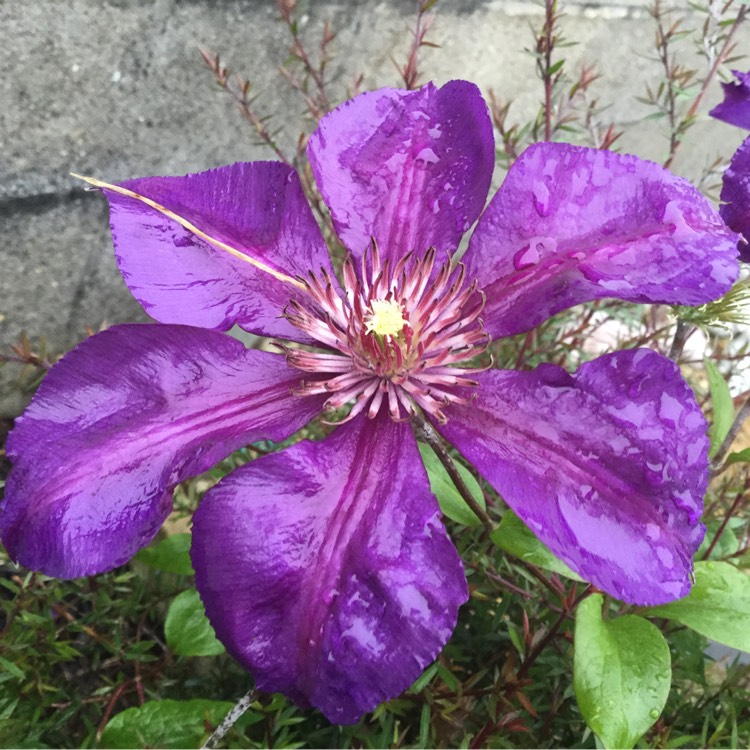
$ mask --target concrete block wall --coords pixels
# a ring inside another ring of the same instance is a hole
[[[213,82],[198,53],[198,45],[220,52],[227,64],[253,81],[259,108],[274,115],[282,143],[291,144],[299,132],[303,104],[282,82],[275,67],[286,58],[287,39],[272,0],[0,0],[0,347],[6,349],[24,329],[32,338],[43,334],[58,352],[83,337],[85,327],[147,318],[126,290],[114,264],[103,197],[87,192],[68,173],[72,171],[111,181],[150,174],[181,174],[235,161],[273,158]],[[442,49],[423,52],[424,77],[440,81],[464,77],[515,101],[510,116],[522,121],[533,115],[542,95],[531,56],[522,51],[532,43],[530,25],[539,23],[542,8],[533,0],[440,0],[431,37]],[[582,61],[597,63],[603,76],[597,90],[601,102],[610,102],[609,119],[635,124],[649,111],[634,98],[661,75],[652,51],[654,27],[645,0],[562,0],[565,36],[579,44],[563,51],[571,69]],[[336,57],[330,69],[334,92],[342,99],[356,73],[365,73],[364,88],[399,84],[392,58],[404,61],[415,14],[412,0],[299,0],[301,35],[316,40],[324,18],[339,32],[333,46]],[[676,165],[677,171],[692,177],[717,153],[729,158],[743,133],[707,119],[695,128]],[[649,121],[634,125],[620,147],[659,161],[667,149],[662,122]],[[0,371],[0,417],[17,414],[27,398],[14,384],[18,372],[9,364]],[[746,50],[750,34],[745,28],[738,38]],[[707,106],[719,99],[718,86],[706,102]],[[679,0],[665,5],[686,6]],[[696,56],[696,67],[706,63]]]

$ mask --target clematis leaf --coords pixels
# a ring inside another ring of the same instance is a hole
[[[592,595],[577,608],[575,630],[574,683],[577,702],[587,725],[597,734],[606,748],[633,748],[638,739],[655,723],[664,708],[671,684],[671,661],[669,647],[663,635],[655,625],[636,615],[628,615],[609,621],[602,620],[602,595]]]
[[[726,382],[714,364],[710,359],[706,359],[704,363],[709,383],[713,409],[713,418],[710,428],[710,450],[709,457],[713,457],[729,431],[734,417],[733,401]]]
[[[739,542],[733,530],[737,525],[745,525],[742,519],[732,518],[725,526],[719,538],[714,545],[709,558],[712,559],[720,559],[733,554],[739,549]],[[705,537],[695,556],[695,560],[702,560],[706,551],[712,543],[723,522],[714,520],[706,522],[707,532]]]
[[[662,617],[674,620],[722,644],[745,651],[750,653],[750,576],[729,563],[708,561],[695,564],[695,583],[689,595],[674,602],[647,610],[649,616]]]
[[[432,493],[436,496],[443,514],[452,520],[467,526],[481,526],[481,521],[468,506],[455,486],[448,473],[433,450],[429,446],[419,443],[419,449],[423,463],[427,472]],[[478,483],[465,467],[456,462],[456,467],[461,477],[477,503],[483,508],[485,507],[484,495]]]
[[[750,448],[746,448],[741,451],[732,453],[729,455],[726,461],[726,466],[731,465],[737,463],[746,462],[750,462]]]
[[[139,561],[155,569],[180,575],[194,575],[189,553],[192,537],[191,533],[180,533],[171,535],[140,550],[134,558]]]
[[[499,525],[491,535],[491,539],[497,546],[524,561],[581,582],[583,579],[572,571],[567,565],[554,555],[544,543],[540,541],[518,516],[511,511],[506,511]]]
[[[180,656],[212,656],[224,653],[226,649],[216,638],[213,628],[207,618],[203,604],[196,589],[190,589],[179,594],[173,601],[169,608],[165,623],[165,637],[170,648]]]
[[[196,748],[201,746],[202,742],[219,723],[233,706],[231,702],[200,699],[183,701],[169,700],[150,701],[139,707],[129,708],[114,716],[106,725],[100,741],[100,747],[113,748],[157,747],[166,748]]]

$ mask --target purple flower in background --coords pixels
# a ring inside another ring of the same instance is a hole
[[[750,263],[750,137],[741,144],[733,156],[729,166],[723,176],[723,182],[720,198],[722,202],[720,209],[720,214],[729,227],[741,235],[738,245],[741,260]]]
[[[736,82],[721,83],[724,94],[724,100],[709,112],[710,116],[735,126],[750,130],[750,71],[744,73],[734,70],[732,72],[735,77]]]
[[[706,424],[675,364],[649,349],[621,351],[584,364],[573,375],[551,364],[526,373],[477,366],[491,339],[527,331],[563,309],[604,296],[639,302],[699,305],[722,295],[737,277],[736,237],[694,187],[656,165],[629,156],[553,143],[533,145],[518,159],[483,213],[495,159],[492,127],[485,103],[475,85],[456,81],[411,92],[387,89],[359,96],[323,118],[307,149],[314,176],[348,256],[340,285],[294,170],[277,162],[241,163],[184,177],[144,178],[105,188],[119,267],[132,293],[161,325],[120,325],[86,340],[52,369],[7,442],[13,464],[0,523],[3,539],[13,559],[51,575],[74,578],[119,566],[153,537],[170,511],[172,488],[245,444],[262,439],[283,440],[318,414],[354,403],[347,417],[325,441],[299,443],[236,469],[207,493],[194,517],[192,558],[198,587],[218,636],[264,690],[284,692],[301,705],[316,705],[334,722],[349,723],[407,687],[447,642],[468,593],[462,563],[441,522],[408,420],[417,409],[457,448],[559,557],[594,585],[625,601],[655,605],[687,594],[692,557],[704,533],[699,521],[707,478]],[[289,342],[285,356],[256,351],[219,332],[234,326]],[[461,266],[449,256],[478,218]]]

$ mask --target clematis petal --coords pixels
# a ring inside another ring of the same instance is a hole
[[[750,263],[750,137],[741,144],[733,156],[729,166],[723,176],[723,182],[721,196],[720,214],[730,228],[742,235],[738,244],[741,260]]]
[[[442,524],[410,429],[382,415],[369,422],[362,414],[323,442],[304,442],[241,467],[208,492],[194,517],[192,557],[197,585],[216,633],[231,654],[254,674],[258,689],[283,692],[300,705],[319,707],[332,723],[354,723],[361,715],[406,689],[449,639],[456,622],[458,608],[468,595],[461,561]]]
[[[234,450],[258,439],[282,440],[314,416],[322,405],[316,397],[301,399],[290,395],[290,388],[300,380],[279,355],[247,350],[237,341],[220,333],[182,326],[124,325],[109,329],[83,342],[49,371],[32,402],[8,438],[7,453],[14,465],[7,482],[0,522],[0,535],[11,557],[27,567],[57,577],[70,578],[102,572],[125,562],[155,535],[171,509],[171,491],[178,482],[205,471]]]
[[[736,82],[721,83],[724,95],[724,100],[710,111],[709,115],[717,119],[738,127],[750,130],[750,71],[744,73],[736,70],[731,71],[735,77]]]
[[[309,141],[308,154],[319,189],[331,210],[335,226],[342,241],[357,258],[362,255],[374,236],[383,257],[395,260],[413,250],[420,254],[433,245],[438,251],[453,251],[480,213],[486,199],[494,165],[494,137],[487,107],[476,85],[463,81],[452,81],[438,89],[432,83],[417,91],[386,89],[364,93],[324,117]]]
[[[542,143],[529,147],[514,164],[480,220],[464,258],[470,277],[477,277],[487,297],[484,319],[486,330],[495,337],[511,335],[531,329],[555,313],[579,303],[603,297],[612,297],[629,301],[695,305],[715,299],[727,291],[738,276],[736,238],[710,204],[692,185],[657,165],[631,156],[556,143]]]
[[[105,188],[111,211],[110,220],[118,265],[131,292],[153,318],[165,323],[178,323],[227,331],[234,323],[253,333],[300,340],[300,332],[281,316],[285,307],[299,290],[293,277],[330,267],[328,250],[304,196],[296,171],[280,162],[239,163],[183,177],[152,177],[130,180],[118,186],[151,200],[211,238],[235,250],[235,254],[216,246],[158,210],[136,199]]]
[[[708,474],[706,424],[693,395],[673,362],[650,350],[640,349],[613,353],[582,365],[573,376],[553,365],[543,365],[532,372],[488,371],[475,377],[480,381],[477,400],[468,407],[451,407],[449,422],[438,429],[469,459],[543,542],[575,571],[611,595],[636,604],[658,604],[681,597],[690,590],[691,560],[705,532],[699,521]]]

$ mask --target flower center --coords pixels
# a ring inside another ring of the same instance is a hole
[[[401,305],[394,300],[383,299],[385,300],[375,299],[370,304],[370,312],[365,314],[365,322],[367,333],[375,333],[382,336],[396,336],[402,333],[403,327],[408,324],[403,315],[403,309]]]
[[[350,258],[343,267],[343,290],[324,270],[301,280],[307,293],[305,300],[291,302],[284,314],[291,323],[317,341],[324,351],[286,348],[288,365],[315,375],[315,380],[301,383],[297,395],[330,394],[325,409],[333,411],[353,402],[347,421],[366,409],[368,417],[374,418],[383,406],[394,420],[407,420],[420,409],[441,422],[447,421],[443,408],[453,403],[466,404],[472,399],[469,389],[478,383],[466,376],[487,367],[472,361],[485,352],[489,341],[479,317],[484,306],[484,297],[474,282],[466,284],[464,266],[447,263],[436,269],[434,248],[417,260],[410,253],[392,266],[388,259],[381,263],[376,245],[370,255],[364,255],[359,276]]]

